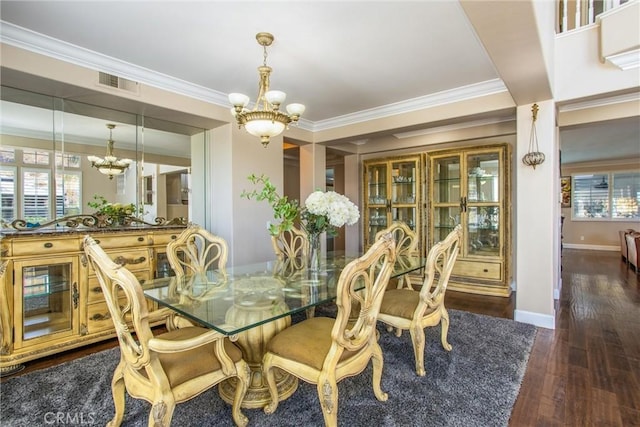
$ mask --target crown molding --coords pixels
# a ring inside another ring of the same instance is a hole
[[[609,105],[613,105],[627,102],[638,101],[638,93],[631,93],[608,97],[576,102],[559,105],[558,110],[560,112],[576,111]]]
[[[490,95],[508,91],[501,78],[486,81],[439,92],[366,110],[315,122],[312,130],[316,132],[335,128],[410,112],[433,107]]]
[[[476,127],[495,124],[514,121],[516,120],[515,115],[502,118],[492,118],[448,125],[428,128],[394,134],[392,135],[398,139],[403,139],[418,136],[454,131],[467,128]]]
[[[3,43],[72,64],[121,77],[158,88],[222,106],[228,106],[228,100],[226,94],[194,84],[102,54],[44,35],[4,21],[0,21],[0,36]]]
[[[640,67],[640,49],[637,49],[605,57],[603,58],[619,68],[624,71]]]

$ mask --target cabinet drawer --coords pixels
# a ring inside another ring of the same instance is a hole
[[[493,280],[502,280],[502,270],[501,263],[479,261],[457,260],[453,269],[452,275],[457,276],[461,276]]]
[[[97,234],[92,236],[97,243],[104,249],[123,248],[127,248],[136,247],[149,244],[148,238],[146,233],[141,233],[135,234],[128,235],[124,234],[116,235],[103,235]]]
[[[18,241],[14,241],[12,244],[12,250],[13,256],[34,255],[41,255],[45,257],[49,254],[53,254],[57,255],[66,252],[79,252],[81,249],[81,244],[79,238],[69,238],[67,237],[63,239],[56,239],[56,238]]]
[[[158,246],[166,246],[170,242],[178,237],[183,230],[176,230],[170,233],[153,234],[152,239],[153,241],[153,245]]]
[[[149,250],[147,249],[136,249],[138,250],[120,251],[108,251],[107,253],[112,260],[117,264],[126,267],[129,271],[140,270],[149,270],[151,265]]]
[[[88,286],[88,293],[87,300],[89,304],[104,301],[104,296],[99,282],[96,276],[93,275],[89,277]],[[151,274],[149,270],[144,270],[142,271],[132,271],[132,272],[140,282],[142,284],[146,281],[150,280]]]
[[[100,332],[105,330],[114,329],[114,324],[107,306],[105,302],[99,302],[101,303],[89,304],[87,311],[87,328],[89,334]],[[147,301],[149,311],[152,311],[154,307],[152,303],[149,307],[149,301]],[[125,303],[125,299],[120,299],[120,306],[123,307]],[[126,320],[130,325],[131,319],[130,315],[127,315]]]

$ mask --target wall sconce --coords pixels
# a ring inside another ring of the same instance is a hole
[[[527,154],[524,155],[522,159],[523,163],[528,166],[532,166],[534,170],[536,166],[543,163],[545,159],[544,153],[540,152],[538,145],[536,129],[536,124],[538,109],[539,109],[538,105],[534,103],[532,107],[532,124],[529,145]]]

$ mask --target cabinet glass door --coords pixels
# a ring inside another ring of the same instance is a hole
[[[386,206],[387,200],[387,164],[375,164],[377,165],[372,165],[368,168],[367,177],[368,187],[367,192],[368,205],[379,205]]]
[[[364,162],[364,203],[363,212],[366,225],[364,243],[367,248],[375,242],[375,234],[388,227],[394,222],[404,222],[412,229],[418,232],[420,228],[421,179],[420,175],[422,156],[406,156],[397,158],[379,159]]]
[[[416,216],[417,214],[418,172],[418,164],[416,160],[410,160],[406,161],[391,161],[391,220],[403,222],[407,224],[412,230],[416,230],[417,220]]]
[[[372,245],[375,241],[375,237],[376,233],[384,229],[388,226],[388,222],[387,207],[369,207],[368,210],[368,240],[367,244]]]
[[[432,243],[434,244],[444,239],[453,230],[455,226],[461,222],[461,189],[460,156],[455,155],[450,157],[434,158],[432,165],[432,195],[433,211],[432,213],[433,229]]]
[[[166,251],[158,251],[156,254],[157,263],[156,265],[155,278],[164,278],[171,277],[175,276],[175,272],[172,268],[168,259]],[[177,255],[180,260],[185,261],[186,259],[183,251],[178,251]]]
[[[78,277],[77,264],[74,259],[70,259],[57,262],[39,263],[16,263],[16,283],[18,295],[22,302],[22,310],[15,314],[20,318],[16,320],[16,341],[23,342],[55,334],[72,334],[75,328],[74,321],[78,305],[79,294],[77,282],[73,282],[73,277]]]
[[[466,253],[470,256],[487,256],[494,257],[499,256],[501,247],[499,224],[501,223],[500,218],[501,213],[500,208],[501,193],[500,184],[500,159],[498,151],[468,154],[465,159],[467,178],[466,208],[467,214],[467,230]]]

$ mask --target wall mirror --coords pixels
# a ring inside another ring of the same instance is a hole
[[[192,165],[191,148],[196,144],[204,145],[205,137],[204,129],[157,118],[125,112],[3,86],[0,93],[0,108],[2,112],[0,126],[0,189],[2,229],[19,218],[34,226],[72,215],[93,214],[97,208],[90,206],[103,200],[109,203],[132,204],[138,209],[138,217],[153,224],[157,218],[190,220],[190,174],[193,167],[204,168],[204,164]],[[123,173],[111,177],[92,165],[91,157],[103,159],[108,155],[108,142],[113,141],[112,155],[118,159],[130,159],[130,163]]]

